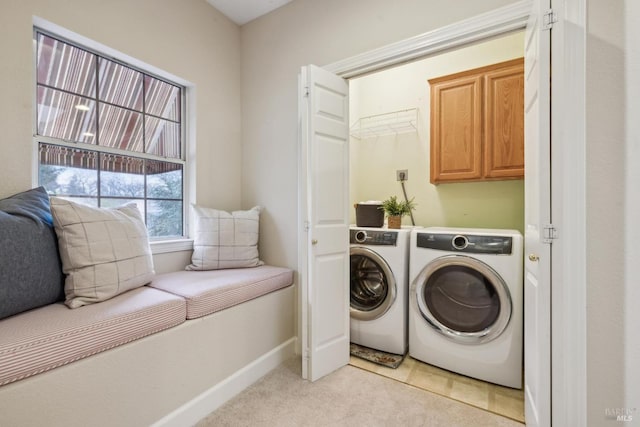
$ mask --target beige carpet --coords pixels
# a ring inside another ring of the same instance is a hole
[[[473,407],[349,365],[314,383],[303,380],[300,375],[300,358],[293,358],[280,366],[197,424],[198,427],[211,426],[335,426],[423,426],[427,427],[498,426],[523,427],[520,423]]]

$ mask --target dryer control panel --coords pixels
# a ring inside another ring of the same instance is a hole
[[[397,232],[378,230],[351,229],[350,232],[350,244],[357,244],[391,246],[395,246],[397,241]]]
[[[510,255],[512,252],[512,237],[508,236],[464,235],[466,234],[446,234],[423,232],[419,232],[417,235],[416,247],[453,252],[461,252],[483,254]]]

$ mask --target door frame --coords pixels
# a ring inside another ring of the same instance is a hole
[[[551,92],[552,106],[551,159],[551,217],[559,232],[559,238],[554,241],[552,253],[551,296],[552,422],[559,426],[568,425],[587,425],[587,328],[586,299],[587,295],[586,148],[586,0],[551,0],[552,8],[558,12],[558,21],[553,25],[552,38],[552,76],[553,82]]]
[[[569,425],[569,420],[586,420],[586,348],[586,184],[586,114],[584,105],[585,94],[586,0],[551,0],[558,20],[553,26],[552,55],[555,59],[552,66],[553,81],[552,90],[552,140],[551,155],[552,221],[558,233],[552,253],[551,294],[551,361],[552,425]],[[326,69],[344,78],[353,78],[488,38],[525,28],[531,8],[530,0],[521,0],[504,7],[401,41],[323,66]]]

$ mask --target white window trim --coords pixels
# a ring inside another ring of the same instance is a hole
[[[193,239],[189,238],[190,234],[190,211],[189,207],[195,199],[195,169],[192,163],[196,160],[195,145],[195,98],[196,92],[194,84],[188,81],[128,55],[90,39],[37,16],[33,16],[32,23],[34,28],[38,28],[66,39],[71,42],[98,52],[104,56],[112,58],[184,87],[184,95],[185,103],[183,111],[184,115],[184,157],[183,182],[184,186],[183,195],[183,238],[157,239],[151,240],[152,254],[193,250]],[[32,186],[38,186],[38,146],[36,135],[34,135],[32,146]],[[32,129],[36,129],[36,112],[34,107]],[[36,90],[34,84],[33,99],[36,100]],[[34,64],[36,54],[34,46]]]
[[[167,253],[183,251],[189,251],[193,250],[193,239],[183,238],[184,239],[165,240],[151,241],[150,243],[151,251],[153,255],[164,253]]]

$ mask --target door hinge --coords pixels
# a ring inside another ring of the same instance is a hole
[[[550,244],[554,242],[552,241],[558,238],[558,232],[554,225],[550,224],[546,224],[548,225],[544,225],[543,230],[542,242],[545,243]]]
[[[552,9],[548,9],[543,15],[542,28],[542,30],[548,30],[552,29],[554,22],[555,24],[558,20],[556,12]]]
[[[304,90],[304,95],[302,96],[306,97],[309,97],[309,88],[310,87],[306,86],[302,89]]]

